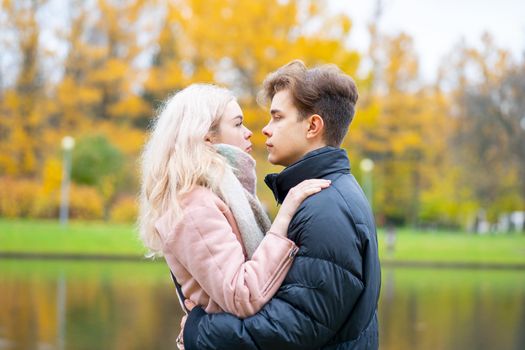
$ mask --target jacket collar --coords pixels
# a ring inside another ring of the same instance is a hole
[[[282,203],[287,194],[290,189],[304,180],[316,178],[322,178],[333,173],[349,173],[350,169],[350,164],[345,150],[338,148],[326,146],[307,153],[305,156],[295,163],[287,167],[279,173],[269,174],[265,177],[265,182],[272,191],[278,203]]]

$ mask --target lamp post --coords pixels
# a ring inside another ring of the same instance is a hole
[[[373,160],[366,158],[364,158],[360,163],[360,168],[363,172],[363,180],[364,190],[367,197],[369,201],[371,207],[373,208],[373,196],[372,181],[371,172],[374,168],[374,164]]]
[[[61,195],[60,212],[59,216],[61,225],[66,226],[68,222],[69,212],[69,191],[70,187],[71,167],[72,150],[73,150],[75,142],[73,137],[69,136],[65,136],[62,140],[63,160],[63,166],[61,188]]]

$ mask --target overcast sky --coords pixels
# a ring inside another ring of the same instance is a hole
[[[402,31],[413,37],[415,48],[420,59],[421,74],[425,80],[433,80],[439,64],[445,55],[450,52],[454,45],[464,38],[469,46],[479,46],[482,33],[486,31],[492,34],[498,47],[511,50],[516,58],[521,58],[525,49],[525,0],[381,0],[383,7],[383,13],[380,22],[380,28],[388,34],[394,34]],[[354,24],[350,40],[350,45],[361,50],[365,50],[369,39],[366,26],[372,17],[378,0],[333,0],[332,4],[336,11],[344,11],[350,15]]]
[[[354,26],[349,41],[349,45],[365,53],[369,40],[367,25],[372,17],[378,1],[383,4],[383,12],[380,22],[380,30],[391,35],[403,31],[413,37],[415,48],[419,57],[421,75],[426,82],[434,79],[439,65],[445,55],[464,37],[469,46],[479,46],[482,33],[486,31],[492,34],[498,46],[510,50],[516,58],[521,58],[525,49],[525,0],[330,0],[330,9],[336,12],[344,11],[352,18]],[[0,67],[5,75],[4,79],[8,80],[15,71],[9,68],[14,62],[8,55],[1,55],[0,60]],[[41,39],[47,46],[60,48],[50,31],[43,31]],[[59,13],[63,0],[53,0],[48,10],[52,13]],[[50,30],[53,26],[50,20],[54,16],[44,16]]]

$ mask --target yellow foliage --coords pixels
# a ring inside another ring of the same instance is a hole
[[[101,122],[97,124],[96,132],[102,134],[124,154],[127,156],[137,157],[145,142],[146,133],[142,130],[125,126],[117,126],[113,123],[109,122]]]
[[[144,101],[144,100],[137,96],[131,95],[122,99],[110,107],[109,112],[114,115],[123,119],[133,119],[144,115],[150,113],[150,109],[148,105]]]
[[[106,61],[105,66],[101,69],[95,72],[90,78],[100,83],[109,83],[117,80],[122,79],[126,76],[126,74],[128,67],[128,63],[123,61],[116,58],[111,58]]]
[[[0,216],[7,217],[55,218],[58,218],[60,203],[60,193],[58,190],[47,192],[44,185],[37,181],[24,179],[16,179],[8,177],[0,177]],[[72,184],[70,191],[70,217],[77,219],[101,219],[103,215],[103,199],[95,188],[84,186],[79,186]]]
[[[114,195],[116,187],[116,176],[114,175],[107,175],[102,178],[100,184],[100,190],[104,199],[107,200],[111,198]]]
[[[9,217],[28,217],[32,212],[34,199],[40,188],[39,184],[30,180],[22,180],[6,177],[0,177],[0,216]]]
[[[116,202],[111,209],[110,214],[110,219],[115,222],[134,222],[137,220],[138,210],[138,205],[135,197],[131,196],[125,196],[116,201]]]
[[[470,189],[465,187],[457,189],[459,169],[455,168],[448,168],[444,171],[428,175],[432,185],[427,187],[421,194],[421,210],[420,215],[421,219],[427,221],[450,224],[451,223],[457,223],[466,227],[469,219],[475,215],[477,207]]]
[[[102,219],[103,216],[104,200],[97,190],[93,187],[87,186],[72,185],[70,195],[71,193],[70,202],[70,214],[72,218],[83,219]]]
[[[7,153],[8,151],[6,146],[4,145],[0,145],[0,173],[8,175],[13,175],[17,173],[17,167],[15,162],[13,158]]]
[[[60,161],[56,159],[52,158],[47,160],[44,166],[43,173],[43,190],[46,195],[54,191],[59,191],[62,179],[62,165]]]
[[[372,61],[372,67],[363,79],[355,76],[361,62],[361,54],[345,46],[352,28],[352,20],[344,14],[331,14],[326,1],[278,0],[256,1],[234,0],[191,0],[150,2],[143,0],[119,1],[98,0],[64,5],[75,7],[67,28],[59,28],[60,38],[69,48],[64,58],[48,51],[45,57],[64,73],[59,81],[46,78],[52,75],[41,71],[43,55],[39,55],[39,23],[36,19],[38,6],[17,6],[15,1],[3,1],[6,20],[13,33],[12,48],[20,57],[15,80],[0,91],[0,176],[40,177],[38,181],[1,178],[0,215],[54,217],[58,214],[61,171],[58,155],[61,139],[66,135],[77,137],[101,132],[126,155],[125,169],[135,173],[137,158],[145,140],[146,128],[160,102],[178,90],[196,82],[214,82],[233,89],[240,101],[247,125],[253,132],[254,155],[258,158],[259,188],[263,189],[262,179],[267,171],[279,171],[267,163],[262,128],[268,120],[268,111],[257,106],[254,97],[267,74],[293,59],[301,59],[309,66],[332,62],[356,79],[360,95],[355,118],[343,146],[349,149],[352,161],[366,156],[377,162],[373,174],[375,211],[380,216],[394,216],[406,221],[417,216],[424,219],[441,221],[456,220],[454,215],[468,215],[474,206],[470,187],[457,192],[458,176],[445,176],[453,153],[448,140],[458,129],[458,118],[451,118],[451,107],[462,110],[453,97],[466,89],[468,76],[461,76],[456,91],[448,95],[429,85],[422,88],[418,78],[418,61],[412,40],[408,35],[384,36],[371,26],[372,40],[368,56]],[[72,186],[72,215],[97,218],[102,216],[102,204],[135,191],[133,175],[126,178],[108,177],[98,189]],[[498,82],[507,71],[511,58],[506,52],[495,49],[490,37],[485,36],[483,51],[465,49],[460,63],[475,68],[485,82],[481,88]],[[510,193],[520,179],[504,179],[506,193],[499,193],[494,201],[494,213],[519,205],[519,194]],[[128,221],[134,215],[132,198],[124,197],[111,209],[111,218]],[[462,191],[460,207],[448,203],[451,194]],[[268,204],[274,203],[271,194],[265,190],[260,194]],[[496,158],[500,155],[496,148],[488,156]]]
[[[92,219],[103,219],[103,198],[94,187],[84,186],[80,186],[72,184],[70,189],[69,208],[69,216],[73,219],[81,219],[85,220]],[[58,218],[60,207],[60,192],[58,191],[46,194],[42,191],[38,191],[34,201],[34,205],[30,216],[38,218]]]
[[[99,103],[102,97],[102,91],[94,87],[79,86],[72,77],[66,76],[62,81],[58,89],[58,97],[61,102],[65,108],[71,108],[75,109],[81,106]]]

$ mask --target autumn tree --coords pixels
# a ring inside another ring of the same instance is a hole
[[[20,63],[16,69],[16,75],[12,84],[7,84],[1,96],[0,141],[0,173],[13,175],[18,174],[30,176],[35,176],[42,165],[44,151],[40,145],[40,133],[47,125],[45,90],[45,83],[38,58],[42,53],[39,45],[40,29],[37,19],[37,12],[44,5],[45,1],[28,0],[24,1],[11,1],[3,0],[1,6],[4,16],[0,30],[14,39],[5,44],[11,49],[1,53],[14,55]]]
[[[416,223],[418,218],[420,195],[424,180],[425,133],[431,122],[430,108],[432,104],[430,94],[422,88],[419,82],[417,57],[413,48],[412,40],[406,33],[394,37],[382,36],[381,45],[377,44],[374,56],[377,60],[374,64],[374,78],[370,88],[363,95],[363,101],[356,117],[356,122],[350,134],[350,140],[356,143],[357,148],[362,156],[370,158],[375,161],[377,166],[374,171],[375,193],[374,197],[375,209],[380,219],[400,223]]]
[[[208,1],[188,0],[176,2],[159,2],[158,6],[163,10],[158,18],[159,25],[156,48],[144,87],[144,98],[154,109],[171,94],[193,82],[214,82],[231,88],[239,98],[249,128],[253,130],[254,155],[258,159],[259,185],[263,189],[262,179],[267,172],[278,169],[267,164],[264,144],[265,138],[261,130],[267,121],[268,113],[257,104],[255,98],[263,80],[267,74],[294,59],[300,58],[308,65],[335,63],[345,72],[355,77],[360,61],[360,55],[347,47],[345,43],[351,29],[351,22],[347,15],[334,15],[328,12],[327,1],[265,1],[217,0]],[[262,192],[263,201],[273,203],[271,196],[266,192]],[[141,124],[148,125],[147,115]]]
[[[456,128],[453,145],[456,162],[461,165],[461,177],[458,185],[471,188],[473,197],[477,203],[477,209],[487,211],[489,221],[495,222],[500,214],[516,210],[523,210],[525,203],[525,132],[523,118],[525,88],[525,65],[514,61],[507,51],[497,48],[489,34],[482,38],[483,47],[479,49],[470,48],[465,45],[461,46],[454,61],[455,69],[451,74],[457,83],[454,93],[456,104],[460,107],[455,110]]]

